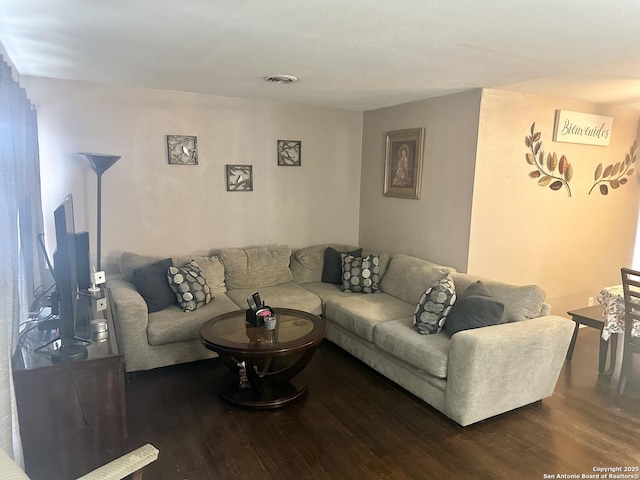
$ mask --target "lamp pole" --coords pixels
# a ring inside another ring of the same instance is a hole
[[[96,173],[97,177],[97,263],[97,270],[101,272],[101,206],[102,188],[101,186],[103,173],[121,158],[121,156],[107,154],[91,153],[79,152],[79,154],[85,157],[93,171]]]

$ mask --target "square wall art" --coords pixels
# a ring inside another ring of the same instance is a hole
[[[227,191],[253,191],[253,184],[252,165],[226,165],[226,181]]]
[[[301,166],[301,141],[291,140],[278,140],[278,166]]]
[[[168,159],[169,164],[180,165],[198,165],[197,144],[197,136],[173,135],[167,135]]]

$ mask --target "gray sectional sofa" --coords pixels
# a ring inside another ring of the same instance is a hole
[[[420,335],[412,326],[414,312],[422,292],[449,273],[454,282],[458,296],[478,278],[432,262],[402,254],[378,254],[380,262],[380,293],[365,294],[342,291],[339,285],[321,282],[324,252],[328,246],[340,251],[354,250],[348,245],[317,245],[291,252],[287,246],[271,246],[218,250],[214,256],[174,257],[174,266],[196,260],[216,299],[192,312],[184,313],[177,304],[154,313],[147,313],[147,305],[132,283],[134,269],[160,260],[124,252],[120,260],[121,275],[109,275],[107,282],[117,314],[116,322],[127,371],[143,370],[216,356],[200,344],[198,333],[201,325],[215,315],[246,308],[246,298],[257,289],[269,306],[301,309],[322,316],[326,319],[326,338],[429,404],[459,424],[465,426],[540,400],[552,395],[573,331],[573,322],[563,317],[549,315],[550,307],[544,303],[545,293],[537,285],[518,286],[485,279],[481,279],[494,298],[504,303],[506,323],[458,332],[450,337],[445,330],[433,335]]]

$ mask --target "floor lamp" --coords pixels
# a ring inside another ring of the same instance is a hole
[[[80,152],[77,154],[84,156],[92,169],[97,174],[97,271],[101,271],[101,190],[101,180],[102,174],[121,158],[120,156],[105,154]]]

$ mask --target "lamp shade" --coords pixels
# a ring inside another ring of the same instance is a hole
[[[94,153],[78,152],[78,154],[84,156],[87,160],[90,166],[99,177],[101,175],[121,158],[121,156],[114,155],[108,154]]]

